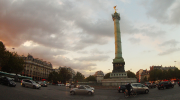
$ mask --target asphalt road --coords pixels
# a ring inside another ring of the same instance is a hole
[[[91,96],[87,95],[70,95],[69,91],[71,90],[67,87],[63,86],[58,86],[50,85],[47,87],[41,87],[41,89],[35,89],[23,87],[18,82],[16,87],[9,87],[4,85],[0,85],[0,100],[132,100],[130,99],[137,100],[180,100],[180,92],[179,94],[180,87],[177,85],[173,88],[163,90],[159,90],[156,88],[150,89],[149,93],[147,94],[139,94],[135,97],[124,98],[124,94],[122,93],[118,93],[117,90],[113,89],[95,89],[95,91],[94,95]]]

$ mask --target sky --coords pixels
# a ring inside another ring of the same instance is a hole
[[[170,66],[177,66],[180,70],[180,16],[180,0],[0,0],[0,41],[2,41],[6,47],[6,49],[12,52],[16,52],[20,55],[26,56],[30,54],[35,58],[39,58],[52,63],[54,69],[60,66],[70,67],[76,71],[80,72],[87,77],[88,76],[93,74],[97,71],[102,71],[105,73],[112,72],[113,68],[112,62],[115,57],[114,23],[112,19],[112,15],[114,12],[114,5],[117,9],[117,13],[120,13],[121,20],[120,21],[120,25],[122,48],[122,55],[125,61],[125,71],[129,70],[135,73],[140,69],[149,70],[151,66],[155,65]]]

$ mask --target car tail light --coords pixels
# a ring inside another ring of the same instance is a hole
[[[179,85],[179,82],[178,83]]]
[[[120,90],[120,85],[119,88]]]
[[[163,84],[160,85],[163,86]]]
[[[21,82],[22,84],[22,79]]]

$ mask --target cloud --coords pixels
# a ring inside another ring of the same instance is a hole
[[[173,39],[171,40],[169,40],[164,42],[158,45],[161,47],[161,48],[163,52],[162,52],[157,55],[163,56],[161,55],[166,55],[171,54],[175,52],[180,51],[180,47],[179,49],[177,46],[179,43],[179,42]]]
[[[133,44],[138,44],[141,40],[138,38],[130,38],[129,41]]]
[[[175,52],[176,52],[180,51],[180,48],[172,48],[170,49],[169,49],[163,52],[158,54],[159,55],[161,56],[171,54]]]
[[[148,17],[151,17],[155,19],[159,22],[161,23],[172,24],[180,24],[180,12],[179,14],[180,10],[180,1],[178,0],[158,0],[146,1],[142,0],[140,4],[144,6],[147,10],[146,14],[147,14]]]
[[[165,46],[176,47],[179,42],[173,39],[171,40],[166,41],[159,45],[160,46]]]
[[[78,58],[74,58],[74,60],[83,61],[89,62],[94,61],[105,61],[110,57],[106,55],[91,55],[93,56],[82,57]]]

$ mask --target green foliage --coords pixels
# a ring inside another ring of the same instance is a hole
[[[62,69],[58,72],[54,72],[56,71],[51,72],[48,77],[48,81],[52,82],[57,83],[58,81],[62,83],[66,83],[67,80],[68,82],[71,77],[71,72],[70,74],[66,68],[60,68]]]
[[[105,74],[104,79],[106,79],[110,78],[110,73],[106,73],[108,74]]]
[[[136,78],[136,76],[133,72],[129,71],[127,71],[127,74],[128,78]]]
[[[2,68],[1,70],[9,73],[14,73],[19,74],[24,69],[23,64],[24,64],[24,60],[23,59],[19,57],[17,53],[14,53],[7,51],[3,43],[0,41],[0,64]]]
[[[48,81],[56,83],[56,82],[60,80],[60,78],[57,72],[54,71],[50,73],[48,77]]]
[[[69,80],[72,76],[70,72],[65,68],[61,68],[60,72],[59,73],[59,80],[60,78],[61,82],[66,83],[66,81],[70,81]]]
[[[0,67],[4,66],[4,57],[6,50],[5,46],[1,40],[0,43]]]
[[[145,75],[144,80],[145,82],[148,81],[146,76]]]
[[[96,77],[92,75],[91,75],[85,79],[88,81],[96,81]]]
[[[168,79],[166,80],[174,78],[180,78],[180,70],[179,70],[176,68],[175,70],[169,69],[170,70],[165,70],[157,69],[150,71],[150,75],[149,80],[152,81],[159,80],[163,80]]]
[[[75,83],[85,81],[85,78],[83,74],[79,72],[77,72],[74,78],[75,79]]]

